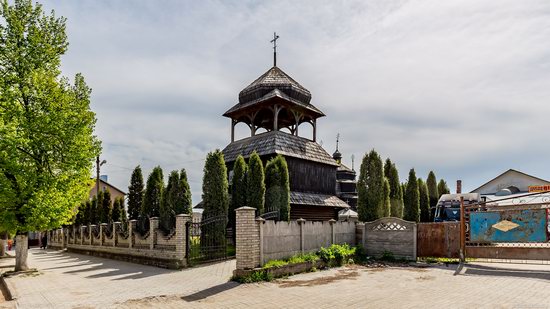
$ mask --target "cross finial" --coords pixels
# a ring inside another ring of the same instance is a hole
[[[277,47],[276,42],[278,38],[279,40],[279,36],[275,33],[277,32],[274,32],[273,40],[272,40],[269,42],[273,43],[274,56],[274,66],[276,66],[276,49]]]
[[[352,154],[351,158],[352,164],[352,171],[354,171],[354,160],[355,156]]]
[[[341,134],[337,133],[336,140],[336,149],[338,152],[339,141],[340,135]]]

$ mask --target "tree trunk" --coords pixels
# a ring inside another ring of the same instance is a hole
[[[25,271],[29,269],[28,264],[27,266],[28,248],[28,234],[24,233],[26,234],[20,234],[16,235],[16,260],[15,271]]]
[[[0,257],[4,257],[6,254],[6,245],[7,245],[6,241],[8,237],[7,232],[0,232]]]

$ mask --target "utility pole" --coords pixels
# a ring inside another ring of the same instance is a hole
[[[100,158],[98,155],[96,158],[96,200],[99,206],[99,202],[98,200],[99,196],[100,184],[100,167],[108,162],[105,160],[104,160],[100,162]]]

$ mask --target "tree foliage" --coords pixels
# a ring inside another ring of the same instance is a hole
[[[141,167],[138,165],[132,172],[130,185],[128,188],[128,211],[129,219],[133,219],[137,220],[141,211],[143,201],[144,191],[144,184],[142,172]]]
[[[116,197],[114,201],[112,207],[111,215],[110,218],[110,222],[121,222],[122,220],[122,210],[123,204],[122,206],[123,201],[123,198],[121,197]]]
[[[206,221],[219,216],[227,218],[229,199],[227,174],[227,170],[222,152],[218,149],[213,152],[208,153],[204,168],[204,172],[202,190],[203,213],[202,220]],[[204,251],[209,249],[203,246],[221,246],[224,242],[227,219],[212,221],[211,226],[203,231],[201,230],[201,247]],[[225,251],[227,249],[222,246],[221,250]]]
[[[420,220],[420,196],[415,170],[411,169],[409,173],[406,189],[404,197],[404,215],[403,217],[405,220],[419,222]]]
[[[31,231],[57,228],[70,222],[74,216],[81,201],[87,197],[91,183],[90,176],[93,161],[100,151],[100,143],[93,134],[96,118],[90,107],[90,89],[86,84],[82,75],[76,74],[72,85],[67,78],[61,76],[60,57],[66,52],[68,44],[65,28],[66,19],[55,17],[53,12],[49,15],[44,14],[42,6],[29,0],[15,0],[11,6],[7,1],[0,1],[0,195],[0,230],[16,230],[21,236]],[[17,257],[18,271],[27,266]]]
[[[169,175],[168,184],[164,192],[160,212],[160,223],[162,228],[166,231],[170,231],[175,227],[176,215],[181,214],[191,214],[192,210],[191,209],[191,192],[187,181],[187,177],[185,169],[182,169],[179,173],[175,170]]]
[[[360,170],[360,174],[357,186],[358,186],[358,208],[359,220],[364,221],[372,221],[384,216],[384,172],[382,160],[376,151],[373,148],[370,153],[364,156]]]
[[[428,188],[425,182],[420,178],[418,178],[419,197],[420,217],[420,222],[430,222],[430,211],[431,213],[429,202]]]
[[[278,155],[267,162],[265,170],[265,182],[266,186],[265,205],[266,212],[278,211],[280,220],[286,221],[290,220],[290,192],[288,166],[286,160],[282,155]]]
[[[449,194],[450,192],[450,190],[446,183],[444,179],[440,179],[440,180],[438,183],[437,188],[439,197],[444,194]]]
[[[428,175],[426,183],[428,191],[430,208],[431,207],[435,207],[437,204],[438,200],[440,196],[439,196],[436,177],[433,171],[430,171]]]
[[[384,174],[387,178],[390,186],[390,215],[393,217],[403,218],[403,191],[400,182],[399,178],[398,171],[394,163],[388,158],[385,163],[384,168]]]
[[[384,217],[388,217],[391,216],[391,208],[390,189],[390,185],[388,179],[389,178],[384,177],[384,191],[383,214]]]
[[[110,214],[112,206],[111,205],[111,195],[109,190],[108,189],[102,192],[102,197],[101,202],[99,205],[98,212],[99,222],[97,223],[109,223],[111,215]]]
[[[254,151],[251,155],[249,159],[247,178],[247,202],[248,206],[252,207],[257,209],[259,214],[262,214],[264,210],[265,196],[265,178],[263,164],[258,154]]]
[[[141,210],[140,217],[140,223],[142,232],[146,230],[148,226],[149,219],[153,217],[159,217],[160,213],[160,207],[162,199],[162,195],[164,190],[163,172],[159,165],[152,170],[152,171],[148,177]]]
[[[246,200],[247,194],[247,166],[243,156],[239,155],[236,159],[233,166],[233,173],[231,185],[231,199],[230,208],[228,212],[229,221],[231,226],[234,227],[236,226],[236,215],[235,210],[240,207],[246,206],[247,202]]]

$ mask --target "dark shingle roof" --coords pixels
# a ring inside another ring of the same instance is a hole
[[[280,131],[271,131],[233,142],[228,145],[223,151],[226,162],[233,162],[239,154],[243,155],[246,159],[255,150],[260,156],[280,154],[286,156],[337,166],[338,164],[319,144],[305,138],[296,136]]]
[[[271,99],[277,97],[300,106],[305,109],[315,113],[320,117],[324,116],[325,114],[315,106],[311,104],[305,104],[301,102],[296,99],[289,96],[280,90],[278,89],[274,89],[270,91],[270,92],[259,98],[248,101],[245,103],[238,103],[236,104],[224,113],[224,116],[228,116],[236,111],[248,108],[250,106],[262,103]]]
[[[333,207],[348,208],[351,207],[346,203],[337,197],[333,195],[320,194],[312,193],[306,193],[302,192],[292,191],[290,194],[290,204],[300,205],[321,206]]]
[[[267,93],[274,89],[279,89],[291,97],[305,104],[309,104],[311,97],[311,93],[279,68],[274,66],[244,89],[239,94],[239,103],[243,104],[262,97]]]

